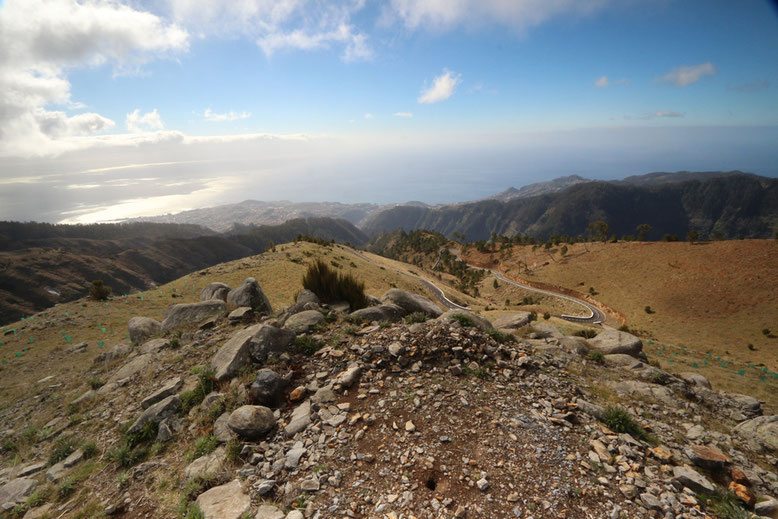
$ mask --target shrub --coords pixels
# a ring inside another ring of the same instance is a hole
[[[147,449],[141,447],[133,449],[125,440],[117,447],[109,452],[107,456],[109,461],[116,463],[121,467],[127,468],[133,466],[141,461],[146,457],[148,453]]]
[[[543,317],[544,320],[546,320],[550,319],[551,316],[549,312],[544,312]]]
[[[651,314],[655,313],[651,308],[651,307],[647,305],[647,306],[644,307],[644,310],[647,314]]]
[[[762,330],[763,335],[768,336],[769,336],[770,332],[771,331],[767,328],[766,328]]]
[[[193,447],[187,454],[187,461],[192,461],[198,458],[214,451],[218,447],[219,443],[215,436],[211,435],[206,436],[202,436],[195,440]]]
[[[364,293],[364,284],[349,273],[343,274],[336,272],[320,259],[309,266],[303,278],[303,287],[312,291],[324,302],[331,303],[342,301],[347,301],[353,311],[367,306],[367,299]]]
[[[751,343],[750,342],[747,346],[750,351],[756,351],[756,350],[755,346]]]
[[[193,369],[193,373],[198,375],[199,378],[197,386],[192,390],[181,393],[182,407],[182,412],[185,413],[202,402],[206,395],[213,391],[215,383],[215,370],[212,368],[206,368],[198,367]]]
[[[535,311],[531,311],[533,312],[530,312],[529,319],[530,322],[538,320],[537,319],[537,314]]]
[[[470,327],[474,326],[474,322],[469,316],[462,314],[456,314],[452,316],[455,321],[459,322],[461,326],[466,327]]]
[[[76,485],[75,481],[71,478],[67,478],[61,482],[57,490],[57,493],[60,499],[64,500],[74,493],[76,489]]]
[[[189,505],[185,518],[186,519],[205,519],[205,515],[196,503],[193,503]]]
[[[697,495],[698,501],[713,510],[717,515],[723,519],[751,519],[755,516],[743,508],[743,506],[738,497],[730,491],[716,488],[712,495]]]
[[[509,333],[500,332],[500,331],[491,329],[486,333],[497,342],[502,344],[505,343],[511,343],[516,341],[515,336]]]
[[[84,457],[87,459],[91,458],[98,454],[99,451],[95,442],[90,440],[91,441],[86,441],[81,443],[80,447],[84,453]]]
[[[320,341],[310,336],[297,336],[294,343],[295,350],[299,353],[307,355],[312,355],[318,351],[323,345]]]
[[[238,440],[233,438],[229,440],[226,444],[226,451],[225,455],[226,459],[230,462],[235,462],[239,459],[241,450],[241,444]]]
[[[98,376],[93,376],[93,377],[89,379],[88,384],[90,388],[94,390],[98,389],[104,385],[106,383]]]
[[[405,317],[405,324],[421,323],[426,322],[429,318],[427,315],[421,312],[413,312]]]
[[[55,464],[67,458],[70,454],[74,452],[76,448],[76,444],[73,438],[68,436],[69,437],[63,437],[57,440],[54,445],[50,454],[48,462],[50,466]]]
[[[94,280],[90,288],[89,295],[90,298],[98,301],[107,299],[111,295],[112,289],[111,287],[105,286],[102,280]]]

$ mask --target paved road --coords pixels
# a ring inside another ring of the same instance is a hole
[[[562,294],[547,290],[540,289],[524,284],[513,281],[507,278],[500,272],[490,269],[486,269],[468,264],[469,268],[479,269],[488,271],[498,279],[504,282],[526,290],[539,293],[553,297],[561,298],[579,305],[583,307],[586,311],[585,315],[576,316],[563,314],[554,316],[572,322],[584,323],[591,324],[602,324],[606,319],[605,314],[595,306],[583,300]],[[436,262],[436,267],[442,256],[443,248],[439,254],[438,262]],[[457,258],[460,258],[456,252],[453,252]]]

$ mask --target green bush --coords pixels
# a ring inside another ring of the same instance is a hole
[[[61,482],[57,490],[58,497],[62,500],[66,499],[75,492],[76,488],[76,482],[71,478],[67,478]]]
[[[103,386],[106,383],[98,376],[93,376],[93,377],[89,379],[88,384],[89,385],[91,389],[96,390]]]
[[[68,436],[59,439],[55,442],[49,457],[48,464],[51,466],[65,459],[76,450],[76,442],[72,437]]]
[[[458,321],[461,326],[466,327],[471,327],[475,326],[473,319],[466,315],[462,314],[456,314],[452,316],[453,320]]]
[[[705,495],[697,494],[698,501],[708,508],[712,509],[721,519],[751,519],[755,517],[752,513],[743,508],[743,504],[735,494],[730,491],[716,488],[712,495]]]
[[[333,303],[341,301],[346,301],[350,304],[351,310],[361,309],[367,306],[367,299],[364,293],[364,284],[349,273],[341,274],[331,269],[327,264],[320,260],[316,260],[313,264],[309,266],[303,278],[303,287],[315,293],[324,303]]]
[[[98,301],[107,299],[111,295],[112,289],[111,287],[105,286],[102,280],[94,280],[90,288],[89,295],[90,298]]]
[[[618,407],[611,406],[605,409],[605,415],[602,421],[608,427],[615,432],[620,433],[627,433],[637,439],[647,441],[652,444],[654,441],[640,425],[636,423],[628,412]]]
[[[87,459],[91,458],[98,454],[99,451],[95,442],[93,441],[85,441],[81,443],[80,447],[84,453],[84,457]]]
[[[320,341],[310,336],[297,336],[294,343],[295,350],[299,353],[307,355],[312,355],[318,351],[323,345]]]
[[[196,503],[193,503],[189,505],[185,519],[205,519],[205,515]]]
[[[597,363],[603,363],[604,361],[604,355],[602,351],[596,350],[591,350],[588,355],[589,360],[590,360]]]
[[[429,318],[427,315],[421,312],[413,312],[405,317],[405,324],[421,323],[426,322]]]
[[[198,458],[214,451],[218,447],[219,443],[215,436],[211,435],[203,436],[196,439],[192,448],[187,454],[187,461],[192,461]]]
[[[588,339],[594,338],[597,334],[598,333],[594,330],[582,329],[577,331],[573,334],[576,336],[581,337]]]
[[[544,312],[543,317],[544,320],[546,320],[550,319],[551,316],[549,312]]]
[[[650,314],[656,313],[651,309],[651,307],[647,305],[644,308],[645,313]]]
[[[182,408],[182,412],[185,413],[201,403],[207,394],[213,391],[215,384],[215,370],[211,368],[196,367],[193,371],[199,378],[198,383],[193,390],[187,391],[181,393]]]
[[[516,339],[515,336],[509,333],[500,332],[500,331],[492,329],[486,333],[497,342],[502,344],[505,343],[510,343],[515,342]]]

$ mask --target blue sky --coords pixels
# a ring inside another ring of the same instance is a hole
[[[659,170],[741,169],[775,177],[778,150],[778,13],[768,0],[459,0],[320,1],[308,0],[236,0],[226,3],[197,0],[132,1],[6,0],[0,7],[0,218],[91,221],[166,212],[251,198],[393,202],[420,198],[433,203],[474,199],[506,188],[574,173],[606,179]]]

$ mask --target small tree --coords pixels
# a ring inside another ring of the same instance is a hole
[[[648,305],[644,307],[644,309],[647,314],[651,314],[656,313],[651,309],[652,308]]]
[[[638,241],[646,241],[647,238],[652,229],[652,227],[648,224],[641,224],[636,227],[637,233],[638,231],[637,238]]]
[[[493,284],[493,288],[496,289],[500,286],[499,285],[497,279],[494,279]]]
[[[98,301],[107,299],[111,295],[112,291],[112,287],[105,286],[102,280],[94,280],[90,289],[89,296],[93,299]]]
[[[550,313],[548,312],[544,312],[543,317],[544,320],[546,320],[550,319]]]
[[[587,229],[590,231],[593,237],[600,240],[604,242],[608,240],[608,237],[610,233],[610,227],[606,222],[602,221],[596,221],[590,223]]]
[[[687,232],[686,237],[686,241],[689,242],[693,242],[691,243],[698,241],[699,237],[699,235],[697,231],[693,229]]]
[[[568,247],[565,245],[563,245],[560,250],[561,255],[564,256],[566,255],[568,251]]]

